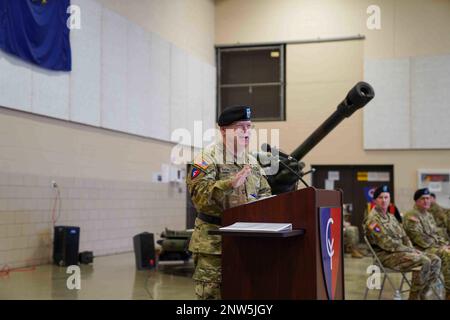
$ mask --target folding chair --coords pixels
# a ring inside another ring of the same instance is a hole
[[[364,239],[373,257],[373,265],[377,265],[382,271],[384,275],[382,283],[378,297],[378,300],[380,300],[384,287],[385,281],[387,278],[389,282],[395,293],[393,294],[398,294],[405,293],[411,291],[408,289],[402,291],[405,281],[410,288],[411,288],[411,283],[405,275],[413,271],[420,271],[420,267],[417,267],[408,272],[404,272],[383,266],[381,262],[372,247],[366,236],[364,234]],[[397,289],[394,284],[392,280],[388,275],[388,273],[400,273],[402,277],[399,289]],[[430,286],[433,293],[440,301],[444,299],[439,295],[434,286]],[[437,280],[444,286],[444,281],[443,277],[441,273]],[[366,288],[364,296],[364,300],[368,299],[367,298],[369,288],[366,285]]]
[[[395,295],[403,293],[409,292],[411,287],[411,283],[405,275],[410,272],[404,272],[385,267],[381,262],[372,247],[366,236],[364,234],[364,239],[373,257],[373,261],[372,264],[378,266],[381,270],[384,275],[378,296],[378,300],[380,300],[384,287],[386,279],[387,279],[394,291]],[[391,278],[388,274],[393,274],[397,273],[401,274],[402,280],[401,278],[400,286],[397,288]],[[366,286],[364,297],[366,301],[369,289],[367,285]],[[403,286],[405,281],[410,288],[403,290]],[[410,271],[420,270],[420,268],[416,268]]]

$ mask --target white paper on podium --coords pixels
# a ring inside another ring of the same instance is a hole
[[[237,222],[232,225],[220,228],[221,231],[225,231],[246,232],[273,232],[292,231],[292,223],[253,223],[241,222]]]

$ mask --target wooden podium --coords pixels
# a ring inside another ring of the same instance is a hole
[[[261,222],[292,223],[293,232],[268,233],[215,231],[210,233],[222,234],[222,299],[303,299],[322,300],[333,299],[337,300],[344,299],[344,278],[342,216],[342,195],[341,191],[321,190],[310,187],[243,205],[225,211],[222,217],[223,227],[238,222]],[[334,213],[322,219],[320,215],[324,215]]]

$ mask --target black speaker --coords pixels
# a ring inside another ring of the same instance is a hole
[[[151,269],[155,268],[156,266],[155,252],[154,235],[151,233],[146,232],[135,235],[133,238],[134,252],[135,253],[136,267],[138,270]]]
[[[53,256],[53,260],[56,265],[63,266],[78,265],[79,244],[80,228],[72,226],[55,226],[54,229]]]
[[[83,264],[88,264],[93,262],[93,252],[91,251],[86,251],[79,253],[79,262]]]

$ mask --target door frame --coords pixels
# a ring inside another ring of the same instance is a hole
[[[337,168],[349,169],[353,169],[359,167],[378,169],[380,167],[389,167],[391,168],[390,172],[392,180],[391,181],[392,185],[391,196],[391,202],[395,203],[395,174],[394,165],[392,164],[353,164],[349,165],[335,164],[322,164],[316,165],[312,164],[311,167],[313,169],[322,168],[320,169],[330,168],[329,171],[333,171],[340,170]],[[315,176],[313,173],[311,176],[311,185],[314,186],[315,184]]]

